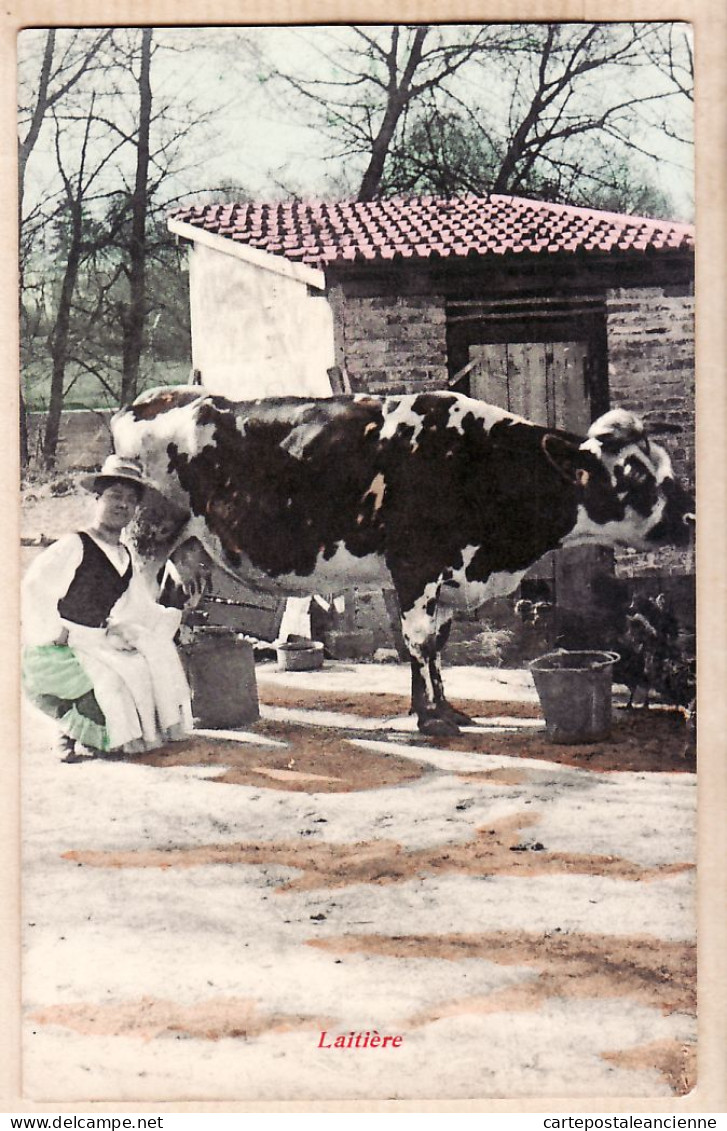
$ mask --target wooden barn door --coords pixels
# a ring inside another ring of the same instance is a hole
[[[476,398],[492,403],[540,424],[585,433],[591,421],[587,343],[576,341],[538,342],[475,344],[469,346],[469,360],[476,362],[470,373],[470,392]]]
[[[547,426],[585,434],[592,420],[588,342],[570,341],[469,344],[469,360],[476,363],[470,371],[470,395]],[[611,551],[585,546],[549,553],[528,572],[527,579],[545,579],[552,585],[561,621],[587,620],[594,605],[594,584],[608,566]]]

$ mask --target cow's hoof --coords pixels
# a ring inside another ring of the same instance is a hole
[[[437,713],[438,717],[454,724],[458,727],[475,725],[472,718],[465,713],[455,708],[449,703],[445,701],[437,706]]]
[[[458,735],[460,733],[458,725],[452,720],[439,716],[435,716],[424,719],[419,719],[418,728],[421,733],[434,736],[441,737]]]

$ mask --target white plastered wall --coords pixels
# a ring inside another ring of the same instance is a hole
[[[286,395],[330,397],[332,388],[326,371],[334,364],[334,336],[332,311],[322,289],[325,281],[322,273],[255,250],[240,247],[223,238],[196,234],[189,256],[191,322],[193,367],[200,371],[205,389],[237,400]]]

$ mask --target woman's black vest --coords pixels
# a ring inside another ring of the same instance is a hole
[[[63,619],[91,627],[102,627],[106,625],[109,614],[116,602],[128,587],[132,573],[131,560],[122,576],[103,551],[87,533],[80,532],[84,553],[80,564],[66,594],[58,603],[58,611]]]

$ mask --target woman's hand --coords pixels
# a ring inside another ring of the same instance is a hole
[[[189,610],[196,608],[209,588],[209,577],[202,572],[198,572],[186,581],[182,586],[182,590],[184,597],[184,607]]]
[[[109,642],[116,650],[124,652],[133,652],[137,650],[126,632],[117,626],[111,626],[106,630],[106,635]]]

